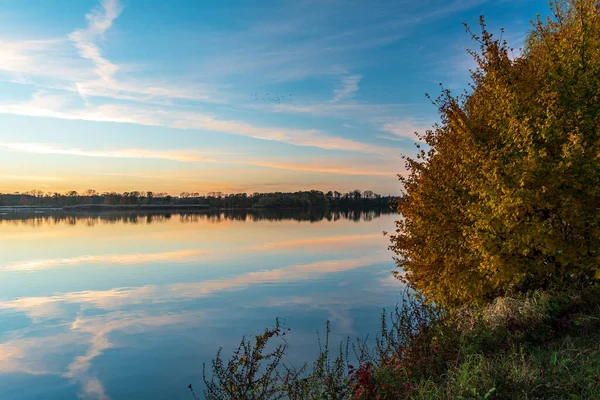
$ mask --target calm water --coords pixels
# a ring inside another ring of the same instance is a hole
[[[0,399],[191,399],[187,384],[202,388],[202,361],[209,362],[221,345],[228,355],[244,333],[257,333],[280,316],[290,329],[290,361],[310,361],[317,353],[316,330],[323,331],[326,319],[332,321],[334,340],[377,332],[380,310],[397,304],[402,286],[389,275],[394,266],[383,231],[393,231],[396,215],[262,215],[238,213],[232,214],[149,216],[113,215],[60,218],[18,218],[13,215],[0,216]]]

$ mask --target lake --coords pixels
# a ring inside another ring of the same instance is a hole
[[[381,309],[393,307],[400,300],[401,284],[390,275],[395,266],[383,231],[392,231],[398,215],[374,213],[232,213],[140,215],[128,214],[29,216],[14,214],[0,215],[0,399],[192,399],[187,386],[191,383],[202,392],[202,362],[209,363],[221,345],[227,357],[245,334],[258,333],[280,318],[290,331],[288,338],[290,346],[287,360],[294,362],[312,361],[318,353],[317,331],[323,333],[327,319],[332,323],[332,342],[378,332]]]

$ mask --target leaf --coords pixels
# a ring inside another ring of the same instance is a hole
[[[494,388],[496,387],[492,388],[484,395],[484,399],[488,399],[496,392],[496,388]]]

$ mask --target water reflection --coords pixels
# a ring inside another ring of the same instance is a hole
[[[312,210],[286,210],[282,211],[270,210],[244,210],[210,211],[177,213],[161,212],[138,213],[118,212],[109,212],[92,214],[67,212],[42,212],[32,213],[18,212],[0,213],[0,224],[8,223],[23,224],[34,226],[41,224],[63,224],[74,225],[81,224],[93,226],[99,223],[113,223],[142,224],[163,223],[169,221],[173,218],[178,218],[183,223],[196,223],[201,220],[218,223],[224,220],[247,221],[251,222],[264,220],[271,221],[287,220],[317,222],[324,220],[331,221],[345,220],[360,221],[369,221],[382,215],[387,215],[392,212],[380,209],[360,210],[337,210],[316,209]]]
[[[292,329],[290,355],[295,363],[312,358],[317,350],[315,331],[329,318],[334,325],[333,341],[349,335],[362,335],[376,331],[380,309],[395,305],[401,285],[389,279],[393,264],[382,231],[393,229],[395,215],[377,213],[308,213],[223,212],[194,214],[155,214],[37,215],[15,220],[14,214],[0,223],[0,391],[2,399],[112,399],[129,398],[188,399],[187,384],[201,385],[201,362],[210,360],[219,346],[231,349],[243,334],[254,332],[272,323],[275,317],[282,317]]]

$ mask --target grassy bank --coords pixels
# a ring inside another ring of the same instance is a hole
[[[485,307],[456,310],[451,312],[440,310],[410,297],[393,312],[382,315],[382,325],[375,345],[370,347],[362,339],[331,347],[327,335],[320,338],[321,356],[311,364],[296,369],[286,363],[285,355],[287,348],[286,329],[278,325],[253,338],[244,338],[240,347],[229,360],[224,360],[220,352],[205,373],[206,398],[211,399],[511,399],[600,399],[600,287],[558,292],[543,291],[499,298]]]

